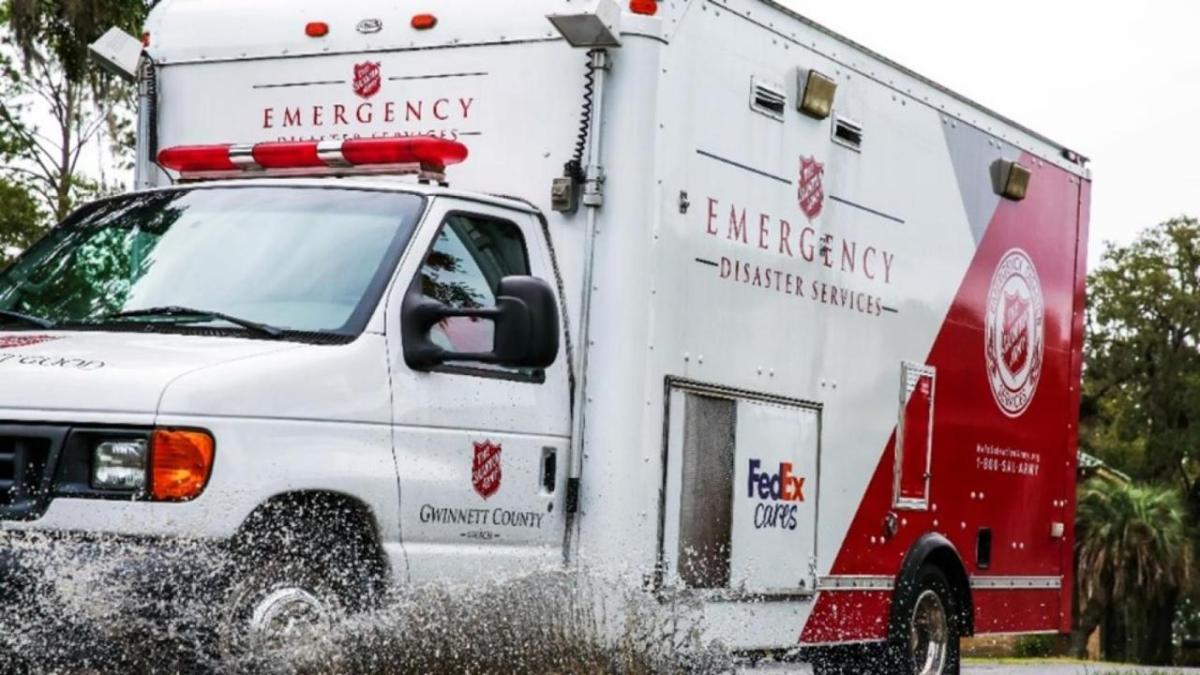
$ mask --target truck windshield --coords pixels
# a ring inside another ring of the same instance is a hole
[[[348,189],[344,188],[258,187],[210,187],[138,194],[108,200],[87,208],[50,233],[0,275],[0,327],[4,330],[41,327],[101,326],[117,330],[151,326],[157,329],[219,328],[248,333],[253,322],[284,331],[353,335],[362,332],[423,209],[423,197],[404,193]]]

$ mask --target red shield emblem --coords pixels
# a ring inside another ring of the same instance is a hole
[[[1024,367],[1028,361],[1029,354],[1030,302],[1024,299],[1018,294],[1010,294],[1006,293],[1004,298],[1002,344],[1002,353],[1005,365],[1011,373],[1019,373]]]
[[[365,99],[373,96],[380,91],[382,78],[381,73],[381,67],[379,62],[365,62],[354,65],[354,72],[353,87],[356,94]]]
[[[6,336],[0,338],[0,349],[5,349],[18,348],[32,346],[57,339],[51,336]]]
[[[487,441],[482,443],[475,443],[472,471],[472,481],[475,492],[485,500],[494,495],[500,488],[502,476],[501,459],[502,445]]]
[[[799,206],[811,222],[822,213],[825,196],[823,185],[824,165],[816,161],[814,157],[801,158],[798,194]]]

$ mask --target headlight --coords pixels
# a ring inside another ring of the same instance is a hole
[[[107,440],[95,445],[93,456],[91,484],[93,488],[101,490],[140,492],[146,489],[148,449],[149,445],[145,439]]]

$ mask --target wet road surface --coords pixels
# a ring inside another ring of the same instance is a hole
[[[1041,663],[1007,663],[971,662],[963,666],[962,675],[1132,675],[1185,674],[1200,675],[1200,668],[1156,668],[1090,663],[1086,664],[1045,662]],[[798,675],[812,673],[811,669],[806,666],[769,666],[758,669],[742,671],[748,675],[752,673],[769,673],[773,675]]]

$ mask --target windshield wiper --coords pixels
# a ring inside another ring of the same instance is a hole
[[[179,306],[165,306],[120,312],[105,318],[112,319],[131,319],[156,317],[179,318],[189,318],[205,320],[221,320],[274,339],[281,339],[284,335],[284,331],[275,327],[215,311],[205,310]]]
[[[0,318],[13,320],[46,329],[51,329],[56,326],[56,322],[44,318],[13,311],[7,310],[0,310]]]

